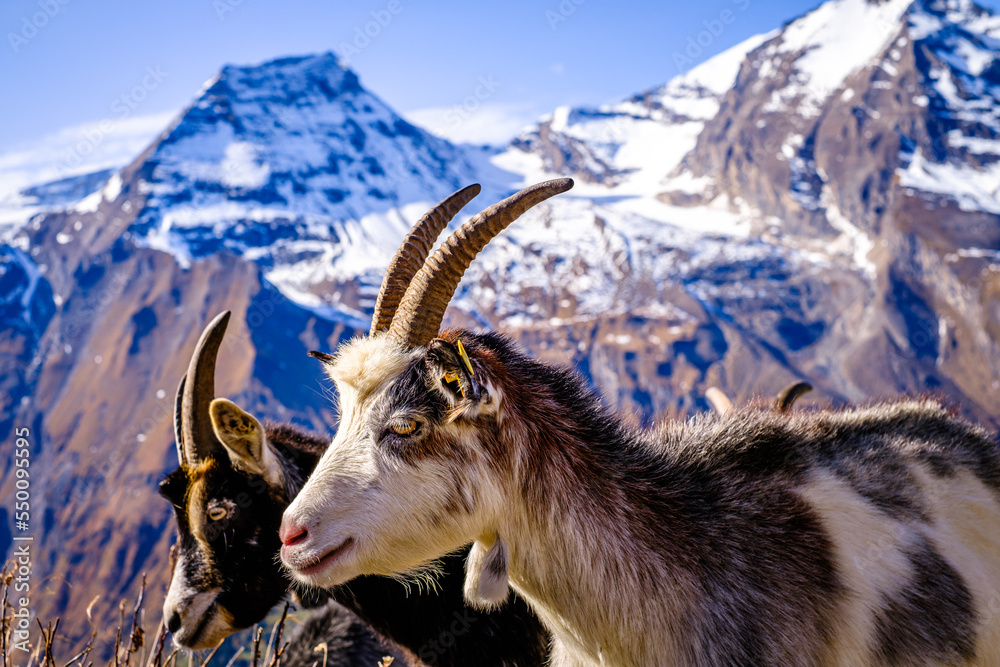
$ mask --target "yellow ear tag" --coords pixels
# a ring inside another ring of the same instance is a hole
[[[470,374],[474,376],[474,371],[469,358],[460,339],[457,339],[457,345],[458,353],[464,362]]]
[[[445,383],[450,383],[454,382],[457,386],[460,394],[464,400],[465,394],[464,389],[461,384],[458,374],[453,371],[447,371],[444,376],[443,379]]]

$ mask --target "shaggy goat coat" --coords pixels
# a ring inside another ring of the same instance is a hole
[[[174,470],[161,485],[161,493],[173,503],[178,526],[178,561],[171,590],[185,591],[177,595],[210,598],[211,604],[204,617],[183,628],[171,628],[186,643],[213,646],[229,634],[261,622],[269,611],[286,596],[290,582],[275,559],[280,546],[277,534],[281,513],[303,484],[329,442],[284,424],[265,426],[267,446],[281,471],[279,484],[237,468],[224,456]],[[332,591],[298,591],[308,606],[324,603],[328,595],[347,608],[331,602],[306,621],[302,630],[287,635],[292,646],[282,664],[324,665],[324,655],[311,652],[318,643],[327,643],[327,665],[375,665],[379,658],[390,655],[403,665],[401,647],[416,662],[431,665],[498,665],[528,667],[541,664],[548,650],[548,635],[522,599],[511,599],[503,609],[488,614],[463,604],[463,571],[466,549],[441,559],[433,590],[405,585],[387,577],[361,577]],[[231,512],[223,521],[212,522],[210,512],[222,507]]]
[[[554,634],[553,664],[655,665],[1000,665],[1000,450],[994,438],[931,401],[904,401],[855,409],[787,415],[747,407],[645,431],[630,430],[610,414],[580,376],[535,362],[500,335],[451,331],[413,351],[376,336],[346,344],[328,368],[341,393],[342,428],[284,519],[308,527],[311,542],[282,554],[291,567],[342,542],[351,546],[318,574],[296,576],[304,581],[335,583],[361,572],[402,571],[475,538],[467,569],[466,595],[487,604],[503,599],[507,577]]]

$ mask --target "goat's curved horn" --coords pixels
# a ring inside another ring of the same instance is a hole
[[[465,271],[475,257],[489,241],[530,208],[555,195],[569,190],[573,185],[573,179],[561,178],[534,185],[480,212],[455,232],[428,258],[412,280],[398,306],[397,313],[390,326],[389,335],[408,347],[424,346],[437,334],[446,309]]]
[[[774,410],[778,412],[786,412],[794,403],[799,397],[807,393],[813,389],[812,385],[802,381],[800,381],[790,385],[783,389],[775,400],[773,406]]]
[[[715,386],[711,386],[706,390],[705,395],[715,412],[721,415],[725,415],[732,411],[733,408],[732,403],[725,393]]]
[[[222,448],[216,437],[210,421],[209,408],[211,401],[215,398],[214,385],[216,359],[231,315],[230,311],[223,311],[206,328],[202,334],[191,360],[184,384],[182,403],[181,433],[186,462],[190,465],[211,456]]]
[[[185,462],[182,431],[183,397],[184,388],[187,377],[185,373],[179,384],[175,400],[174,425],[175,443],[177,451],[178,461],[178,465],[183,466]]]
[[[391,261],[383,280],[376,303],[369,335],[388,330],[400,301],[414,276],[423,265],[437,238],[447,225],[468,202],[479,194],[481,187],[476,183],[454,193],[431,209],[414,225],[402,242],[396,254]]]

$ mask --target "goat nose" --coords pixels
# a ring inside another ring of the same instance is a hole
[[[171,611],[168,616],[166,624],[168,631],[172,634],[176,634],[177,630],[181,627],[181,619],[179,613],[176,611]]]
[[[279,532],[279,537],[283,545],[290,546],[304,541],[308,536],[308,531],[306,527],[285,518],[282,520]]]

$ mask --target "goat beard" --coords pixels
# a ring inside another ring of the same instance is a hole
[[[438,580],[445,572],[442,560],[436,559],[405,571],[394,574],[391,578],[401,583],[405,588],[408,595],[414,587],[420,593],[435,593],[439,592]]]

